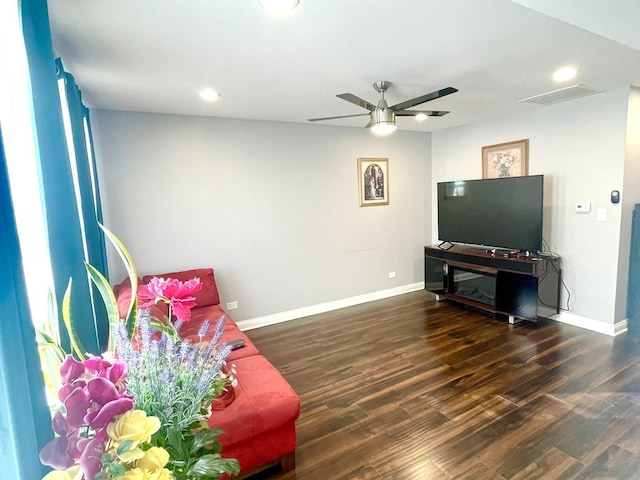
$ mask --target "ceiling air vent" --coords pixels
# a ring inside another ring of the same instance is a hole
[[[596,94],[601,92],[590,87],[578,84],[534,96],[519,100],[519,102],[533,103],[543,105],[549,105],[571,100],[578,98]]]

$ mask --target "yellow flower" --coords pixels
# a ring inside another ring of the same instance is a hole
[[[170,457],[168,452],[164,448],[155,446],[150,448],[144,452],[144,457],[137,461],[136,466],[145,470],[153,472],[164,467],[168,462]]]
[[[151,472],[144,470],[140,468],[136,468],[125,472],[125,474],[121,476],[115,477],[114,480],[173,480],[174,478],[172,472],[164,468],[156,471],[157,472]]]
[[[82,472],[79,465],[75,465],[65,470],[54,470],[46,474],[41,480],[82,480]]]
[[[146,411],[138,410],[130,410],[121,415],[117,416],[114,421],[107,425],[107,433],[116,446],[127,440],[132,442],[128,450],[122,454],[118,455],[120,459],[127,463],[144,457],[144,453],[138,446],[151,440],[151,436],[158,431],[161,425],[159,419],[153,416],[147,417]]]
[[[136,468],[131,470],[127,471],[121,476],[115,477],[114,480],[153,480],[150,473],[139,468]]]
[[[72,480],[72,478],[66,471],[60,470],[53,470],[43,477],[42,480]]]
[[[54,470],[45,475],[42,480],[80,480],[82,477],[82,472],[77,464],[66,470]]]
[[[144,452],[141,448],[137,447],[131,447],[130,449],[124,452],[118,453],[116,454],[119,459],[123,462],[127,464],[131,463],[144,457]]]
[[[172,472],[167,469],[163,468],[163,469],[157,471],[151,474],[150,477],[151,480],[173,480],[174,478]]]

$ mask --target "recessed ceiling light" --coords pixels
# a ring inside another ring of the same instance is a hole
[[[414,116],[416,120],[421,122],[427,119],[428,118],[427,114],[421,113],[418,114]]]
[[[296,8],[299,3],[299,0],[259,0],[260,5],[264,8],[270,11],[277,12],[282,12]]]
[[[553,77],[556,82],[564,82],[573,79],[577,74],[577,69],[571,66],[567,66],[559,69],[554,72]]]
[[[200,91],[199,94],[202,99],[208,101],[215,101],[219,99],[221,95],[216,91],[212,89],[207,88]]]

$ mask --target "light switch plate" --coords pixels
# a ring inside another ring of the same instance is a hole
[[[578,213],[590,213],[591,209],[591,202],[577,202],[575,205],[575,212]]]

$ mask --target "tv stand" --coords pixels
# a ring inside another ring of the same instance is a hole
[[[512,324],[520,320],[537,321],[539,284],[542,280],[553,282],[555,311],[559,313],[561,286],[561,271],[557,264],[559,260],[546,257],[524,256],[512,256],[497,251],[468,247],[454,244],[451,248],[444,250],[437,245],[424,247],[425,267],[425,289],[435,294],[437,300],[447,299],[495,314],[506,315]]]

